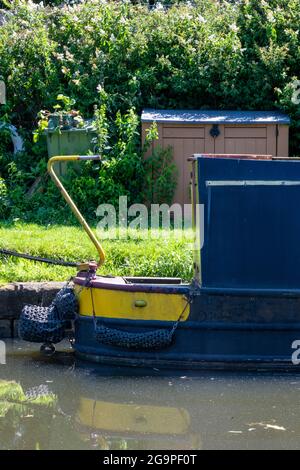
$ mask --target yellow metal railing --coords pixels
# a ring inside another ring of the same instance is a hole
[[[104,263],[105,259],[105,254],[103,249],[100,243],[86,221],[70,196],[61,182],[54,170],[53,165],[58,162],[82,161],[83,160],[100,160],[100,155],[83,156],[69,155],[67,156],[55,156],[51,158],[48,162],[48,171],[53,181],[60,191],[62,195],[70,207],[73,213],[77,219],[84,229],[87,234],[94,245],[99,255],[99,261],[98,266],[100,266]]]

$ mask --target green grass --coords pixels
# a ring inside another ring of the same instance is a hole
[[[192,232],[188,230],[180,237],[181,232],[174,230],[169,237],[167,231],[159,230],[155,232],[157,238],[146,238],[149,232],[129,230],[129,237],[125,239],[109,239],[103,240],[103,246],[106,253],[106,263],[99,269],[98,274],[138,276],[169,276],[180,277],[186,280],[190,280],[192,276],[192,252],[191,248]],[[1,223],[0,230],[0,248],[8,249],[44,257],[78,262],[97,259],[97,252],[85,233],[81,228],[65,226],[42,226],[17,222],[9,225]],[[75,269],[48,265],[12,257],[0,255],[0,283],[27,281],[62,281],[66,280],[75,273]]]

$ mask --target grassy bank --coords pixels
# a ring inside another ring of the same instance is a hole
[[[190,245],[192,235],[190,231],[185,232],[185,236],[181,240],[179,231],[172,231],[171,236],[165,231],[156,231],[157,239],[146,238],[149,232],[141,231],[129,231],[129,239],[107,239],[102,241],[107,257],[105,264],[98,272],[102,274],[148,276],[170,276],[181,277],[188,281],[192,275],[192,255]],[[0,248],[10,249],[39,256],[78,262],[97,258],[95,249],[81,228],[61,226],[40,226],[33,224],[16,223],[11,225],[0,225]],[[0,283],[20,281],[40,281],[53,280],[62,281],[74,274],[75,269],[48,265],[12,257],[0,256]]]

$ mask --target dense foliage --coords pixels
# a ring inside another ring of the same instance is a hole
[[[143,192],[144,168],[140,146],[138,115],[143,107],[250,109],[268,110],[278,108],[289,113],[292,119],[291,153],[299,154],[300,107],[291,101],[295,79],[299,78],[300,46],[300,0],[242,0],[235,2],[211,0],[195,0],[192,4],[183,1],[165,10],[160,3],[153,9],[128,1],[87,0],[64,6],[46,5],[16,0],[14,10],[7,10],[6,22],[0,29],[0,73],[7,85],[8,106],[0,108],[0,114],[23,130],[26,139],[26,154],[13,158],[8,152],[1,132],[0,157],[0,215],[19,217],[42,221],[57,216],[60,197],[46,179],[39,190],[29,197],[25,196],[38,176],[43,177],[46,169],[46,150],[42,141],[32,144],[32,131],[37,125],[37,114],[42,109],[52,109],[58,94],[70,96],[83,116],[92,117],[96,103],[100,112],[104,105],[108,134],[106,165],[99,168],[88,164],[82,174],[68,183],[85,211],[103,201],[113,203],[121,192],[133,200],[141,200]],[[62,207],[61,217],[66,216]]]

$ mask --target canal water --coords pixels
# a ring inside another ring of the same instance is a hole
[[[156,369],[144,371],[104,367],[77,361],[66,343],[53,358],[42,358],[37,347],[18,341],[6,342],[7,352],[6,365],[0,365],[0,449],[68,449],[123,450],[151,449],[155,450],[172,449],[300,449],[300,373],[269,373],[189,372],[164,373]]]

